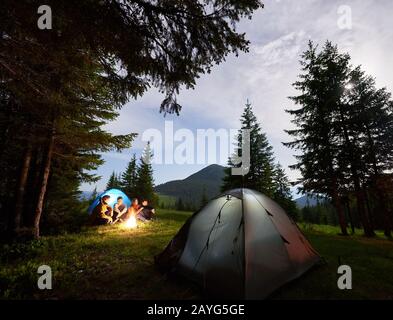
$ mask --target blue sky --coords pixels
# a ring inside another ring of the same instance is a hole
[[[82,184],[80,189],[84,191],[92,190],[96,186],[98,190],[103,190],[111,171],[122,172],[131,156],[135,152],[139,157],[145,144],[141,139],[141,133],[150,128],[163,129],[165,120],[173,120],[175,129],[187,128],[194,132],[198,129],[235,129],[239,127],[239,117],[248,98],[252,104],[255,112],[274,149],[276,158],[285,168],[290,179],[296,179],[298,173],[287,168],[295,162],[292,151],[283,146],[281,142],[291,140],[283,130],[291,127],[289,115],[283,111],[294,107],[287,97],[296,94],[291,85],[295,80],[300,71],[299,57],[310,39],[322,45],[328,39],[337,44],[340,50],[350,54],[354,65],[361,64],[364,70],[375,77],[379,87],[387,87],[389,91],[393,91],[393,61],[392,57],[393,45],[393,25],[391,17],[393,10],[393,0],[354,0],[342,1],[304,0],[300,1],[286,0],[265,0],[265,9],[257,11],[252,20],[242,21],[238,26],[238,30],[246,33],[251,43],[249,53],[242,54],[238,57],[229,56],[224,63],[213,68],[211,74],[201,76],[197,81],[195,90],[181,90],[178,100],[183,107],[180,116],[159,114],[159,107],[164,96],[153,88],[141,98],[131,101],[124,106],[117,120],[107,125],[106,129],[116,134],[135,132],[140,134],[133,144],[133,148],[120,153],[103,154],[106,163],[95,172],[103,177],[96,185]],[[182,179],[209,164],[202,165],[180,164],[153,164],[155,183],[157,184],[176,179]],[[347,26],[349,13],[353,24],[350,28],[343,28],[343,22]]]

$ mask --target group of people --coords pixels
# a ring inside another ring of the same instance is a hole
[[[110,197],[109,195],[105,195],[101,197],[100,201],[97,205],[93,210],[89,221],[91,225],[98,225],[113,224],[122,222],[127,220],[133,216],[137,219],[143,221],[149,221],[153,219],[155,214],[155,209],[149,205],[148,200],[143,199],[140,206],[138,199],[136,198],[132,201],[131,206],[127,208],[126,204],[124,203],[123,198],[119,196],[113,208],[108,204]]]

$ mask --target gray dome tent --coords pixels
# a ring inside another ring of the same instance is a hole
[[[187,221],[161,254],[155,257],[156,263],[163,270],[184,276],[202,286],[208,295],[213,297],[230,298],[262,299],[286,283],[300,276],[322,259],[311,246],[297,226],[287,215],[279,205],[261,193],[247,189],[236,189],[227,192],[212,200],[204,207],[193,215]]]

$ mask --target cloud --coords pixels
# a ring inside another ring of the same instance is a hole
[[[258,57],[259,67],[273,67],[277,65],[281,65],[286,62],[289,63],[295,58],[296,59],[301,51],[302,48],[300,44],[301,40],[305,37],[305,32],[302,30],[296,32],[292,32],[268,43],[265,45],[256,45],[252,46],[253,53]]]
[[[275,151],[277,160],[281,162],[292,179],[297,177],[298,173],[288,169],[288,165],[294,163],[293,151],[284,147],[281,143],[290,139],[283,130],[291,126],[290,116],[283,110],[294,107],[287,97],[296,94],[291,85],[300,73],[299,57],[310,39],[322,45],[328,39],[337,44],[340,50],[350,54],[354,65],[361,64],[368,73],[376,77],[378,86],[393,90],[393,60],[390,55],[393,50],[393,31],[391,17],[393,10],[393,0],[348,0],[344,2],[340,0],[304,0],[300,1],[286,0],[265,0],[265,9],[257,12],[251,21],[247,20],[242,21],[238,28],[240,32],[245,32],[251,43],[250,52],[237,57],[229,56],[225,62],[218,66],[214,67],[211,74],[202,75],[197,81],[195,90],[182,90],[178,98],[183,107],[180,117],[170,115],[165,118],[158,112],[163,96],[153,89],[140,99],[130,102],[122,109],[119,119],[106,127],[114,133],[142,132],[149,128],[163,129],[165,120],[169,119],[174,121],[177,128],[188,128],[192,130],[207,128],[237,128],[242,110],[247,99],[252,102],[255,112]],[[160,166],[155,169],[156,182],[161,183],[173,177],[179,178],[184,177],[197,168],[190,166],[168,167]],[[339,18],[338,8],[343,5],[348,5],[351,9],[353,25],[351,30],[340,29],[337,22]],[[133,147],[140,151],[145,144],[138,137]],[[116,159],[104,167],[119,167],[120,160]],[[110,171],[105,168],[104,176]]]

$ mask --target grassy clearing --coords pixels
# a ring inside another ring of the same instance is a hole
[[[274,299],[393,299],[393,247],[393,241],[384,239],[381,232],[378,232],[376,238],[370,239],[363,237],[358,229],[356,235],[345,237],[338,235],[339,229],[333,226],[305,225],[300,226],[313,246],[321,255],[327,261],[325,265],[317,267],[309,272],[301,278],[287,285],[271,297]],[[338,266],[344,264],[351,266],[353,279],[353,290],[338,290],[337,285],[338,276],[337,271]]]
[[[159,273],[153,265],[153,257],[162,250],[191,213],[160,210],[159,220],[152,223],[141,225],[138,229],[128,230],[118,226],[113,226],[84,229],[81,233],[42,238],[27,245],[3,246],[0,255],[1,262],[0,275],[0,298],[5,299],[170,299],[193,299],[199,297],[198,290],[181,280],[175,281]],[[367,239],[359,235],[345,238],[337,235],[338,228],[326,226],[305,225],[301,226],[314,246],[326,260],[328,264],[316,268],[300,279],[284,287],[270,298],[277,299],[393,299],[393,242],[381,238]],[[353,273],[353,291],[341,291],[336,288],[338,263],[351,265]],[[52,267],[54,282],[52,291],[37,291],[37,267],[43,263]]]

